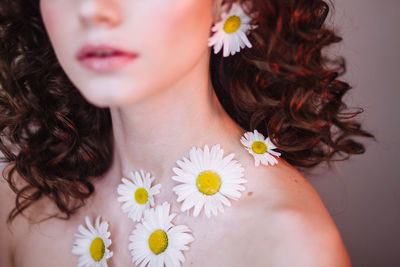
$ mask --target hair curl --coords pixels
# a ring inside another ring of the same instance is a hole
[[[255,20],[259,27],[250,33],[249,38],[254,47],[224,59],[221,54],[212,54],[210,62],[211,79],[217,95],[229,115],[243,128],[251,131],[255,129],[270,137],[286,161],[298,167],[312,167],[322,162],[347,159],[350,154],[362,154],[365,146],[349,137],[373,137],[370,133],[362,130],[359,123],[352,118],[363,110],[348,110],[341,97],[352,87],[337,78],[345,72],[345,62],[344,58],[330,59],[322,54],[323,48],[343,40],[324,24],[329,10],[329,5],[322,0],[275,0],[261,1],[253,0],[251,13],[256,10],[259,14]],[[1,161],[9,163],[10,168],[5,177],[11,188],[16,194],[15,206],[9,215],[9,223],[33,203],[45,196],[53,200],[61,213],[67,218],[83,205],[94,189],[90,178],[102,175],[110,167],[113,150],[110,109],[102,109],[89,104],[72,84],[60,66],[43,25],[39,8],[39,0],[13,0],[0,7],[0,150],[4,155]],[[20,178],[24,183],[20,187]]]

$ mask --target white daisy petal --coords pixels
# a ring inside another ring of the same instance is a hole
[[[223,56],[225,57],[229,56],[230,52],[231,54],[230,47],[230,36],[226,36],[228,37],[224,37],[223,48]]]
[[[188,248],[188,244],[194,240],[190,229],[184,225],[175,226],[171,221],[174,216],[169,215],[171,205],[167,202],[165,202],[161,205],[159,205],[146,211],[141,223],[136,224],[136,228],[134,229],[129,237],[130,242],[128,247],[132,256],[132,262],[143,267],[148,266],[172,267],[179,266],[185,261],[182,251],[187,250]]]
[[[240,45],[241,41],[239,37],[237,34],[232,36],[234,37],[231,39],[233,39],[234,47],[233,45],[232,50],[236,52],[240,52]],[[239,32],[242,32],[240,31],[238,31],[238,33],[239,35]]]
[[[108,249],[112,242],[109,238],[110,236],[110,232],[108,232],[108,222],[101,222],[101,217],[99,216],[96,218],[94,226],[92,225],[91,221],[87,215],[85,218],[86,227],[82,225],[78,225],[78,231],[81,233],[80,238],[75,239],[72,249],[72,254],[79,255],[77,266],[107,266],[107,260],[113,256],[113,252]]]
[[[243,31],[238,31],[238,36],[243,42],[247,47],[252,48],[252,46],[246,35]]]
[[[183,200],[183,202],[181,206],[181,211],[183,211],[183,212],[190,209],[194,206],[195,206],[197,201],[199,201],[200,197],[200,193],[199,195],[198,192],[196,192],[191,194]]]
[[[135,221],[141,221],[144,211],[154,205],[154,196],[160,192],[161,184],[151,185],[155,178],[151,176],[151,174],[142,170],[139,171],[130,172],[130,179],[122,178],[122,183],[118,186],[117,191],[119,195],[117,199],[118,201],[123,203],[121,207],[123,212],[128,214],[128,217]]]
[[[280,158],[281,154],[282,153],[272,150],[277,148],[267,136],[266,139],[263,135],[256,130],[253,132],[247,132],[241,137],[240,141],[242,144],[251,155],[253,155],[255,162],[255,166],[258,167],[260,163],[266,166],[270,165],[272,166],[278,163],[276,157]]]
[[[202,196],[195,205],[194,211],[193,214],[195,217],[198,216],[198,215],[200,212],[205,202],[206,201],[205,196]]]
[[[271,150],[270,149],[269,153],[275,156],[280,157],[281,155],[281,153]]]
[[[178,195],[180,196],[177,198],[177,202],[180,202],[186,198],[190,195],[196,193],[194,192],[198,192],[192,184],[182,184],[175,186],[172,190]]]
[[[237,200],[241,195],[240,191],[244,190],[243,184],[247,182],[244,178],[244,169],[239,162],[233,159],[234,152],[224,157],[224,153],[219,144],[212,146],[210,150],[206,144],[203,150],[199,148],[190,150],[190,158],[193,162],[188,161],[181,165],[173,171],[178,175],[172,179],[181,183],[173,187],[173,190],[177,196],[177,202],[182,202],[181,207],[181,211],[189,210],[194,207],[193,212],[193,216],[198,216],[203,209],[206,216],[216,215],[224,210],[223,206],[230,206],[229,198]],[[196,174],[189,172],[189,168],[184,165],[195,165],[192,167],[198,170]]]
[[[215,54],[219,53],[219,50],[220,52],[223,46],[223,42],[224,44],[222,37],[220,37],[220,38],[217,42],[214,47],[214,52]],[[217,37],[219,37],[218,35]]]

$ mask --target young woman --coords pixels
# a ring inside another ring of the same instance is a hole
[[[315,190],[293,166],[305,168],[364,152],[364,147],[351,136],[370,136],[352,118],[359,112],[348,112],[341,98],[351,86],[337,79],[344,71],[343,60],[322,56],[322,48],[342,40],[324,24],[329,8],[323,0],[279,0],[257,1],[188,0],[142,1],[112,0],[8,0],[0,9],[0,114],[1,148],[6,164],[3,173],[6,182],[1,182],[0,207],[1,266],[197,266],[350,266],[350,261],[338,231]]]

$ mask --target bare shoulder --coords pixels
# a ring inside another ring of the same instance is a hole
[[[12,235],[13,237],[12,231],[12,227],[7,223],[7,219],[10,212],[14,206],[15,200],[15,194],[10,188],[6,180],[1,175],[0,178],[0,241],[1,239],[0,246],[0,266],[12,266],[12,254],[13,248]],[[0,175],[4,169],[4,165],[0,165]]]
[[[248,253],[248,259],[255,263],[269,261],[268,266],[350,266],[350,261],[338,230],[315,189],[297,170],[283,160],[279,159],[279,163],[274,166],[263,166],[255,167],[248,162],[245,167],[246,171],[247,184],[242,203],[246,208],[245,216],[249,222],[247,231],[242,232],[253,236],[255,250]],[[256,213],[257,220],[252,219]],[[268,258],[264,258],[267,252]]]
[[[45,198],[37,200],[35,204],[24,210],[23,214],[17,215],[11,223],[7,223],[8,216],[15,206],[16,194],[10,187],[8,183],[1,174],[0,178],[0,267],[23,266],[28,266],[20,263],[30,256],[34,252],[38,252],[33,248],[43,248],[43,236],[39,236],[42,233],[41,228],[43,228],[39,222],[44,218],[48,217],[50,211],[54,211],[54,205]],[[19,190],[27,185],[20,176],[19,178],[16,172],[13,172],[14,178],[16,186]],[[2,173],[4,166],[0,166],[0,173]],[[35,257],[31,257],[31,259],[35,259]]]
[[[25,213],[19,215],[9,223],[7,223],[10,212],[14,209],[16,201],[16,194],[10,187],[8,183],[3,176],[3,172],[4,169],[10,167],[2,165],[0,167],[0,241],[0,266],[16,266],[15,257],[19,245],[26,243],[28,243],[29,235],[32,228],[31,221],[28,219],[30,215],[39,213],[38,211],[39,207],[31,207],[23,212]],[[16,182],[16,186],[19,190],[26,185],[24,181],[14,172],[14,182]],[[8,175],[8,169],[4,174],[4,175]],[[20,242],[22,240],[25,242]]]

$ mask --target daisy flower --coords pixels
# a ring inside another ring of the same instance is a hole
[[[246,190],[241,184],[247,182],[243,177],[244,170],[239,162],[233,160],[234,152],[223,158],[223,151],[218,143],[212,147],[211,152],[206,144],[203,151],[199,148],[193,147],[189,153],[189,159],[183,157],[183,161],[179,160],[176,162],[179,168],[173,168],[175,175],[171,179],[183,183],[176,186],[172,189],[178,196],[177,201],[179,202],[183,201],[181,207],[181,211],[185,211],[194,207],[193,215],[197,217],[204,205],[204,210],[207,217],[210,217],[211,213],[216,216],[218,211],[223,212],[224,208],[223,205],[230,206],[231,204],[228,198],[237,200],[241,195],[240,191]]]
[[[181,266],[181,264],[186,260],[182,252],[189,249],[187,245],[188,243],[193,241],[194,239],[189,228],[184,225],[180,225],[174,226],[171,222],[176,215],[176,213],[170,214],[170,204],[165,201],[162,205],[158,205],[154,208],[150,208],[144,212],[143,220],[138,224],[136,226],[129,238],[130,242],[128,247],[131,252],[132,258],[132,262],[143,267],[147,265],[151,267],[153,266],[160,267],[164,266],[169,267]]]
[[[214,46],[214,53],[216,54],[220,51],[223,45],[223,56],[226,57],[230,54],[234,55],[237,51],[238,52],[246,46],[251,48],[252,46],[246,35],[248,31],[257,27],[256,25],[250,25],[251,18],[246,14],[239,4],[233,3],[231,8],[229,12],[223,12],[221,16],[222,20],[218,22],[210,29],[214,32],[213,36],[209,38],[208,43],[208,47]]]
[[[255,162],[255,166],[259,166],[261,161],[262,165],[268,166],[268,164],[273,165],[277,164],[278,162],[274,156],[278,157],[282,154],[272,150],[278,148],[270,141],[269,137],[266,138],[260,133],[256,130],[253,132],[247,132],[241,137],[240,141],[246,148],[250,154],[254,156]]]
[[[143,215],[143,211],[154,205],[154,195],[158,194],[160,191],[161,184],[157,184],[151,187],[151,183],[155,180],[150,174],[150,173],[140,170],[140,174],[138,171],[130,172],[130,179],[122,177],[122,184],[118,185],[117,191],[120,196],[117,200],[120,202],[123,202],[122,209],[124,213],[128,213],[128,217],[135,221],[140,221]]]
[[[110,232],[108,232],[108,223],[104,221],[100,223],[100,215],[96,219],[93,227],[87,215],[85,219],[86,225],[86,229],[83,225],[79,225],[78,229],[80,233],[74,235],[77,237],[73,245],[72,252],[75,255],[80,255],[78,260],[77,267],[107,267],[107,260],[113,256],[113,252],[111,252],[108,248],[111,244],[110,236]]]

